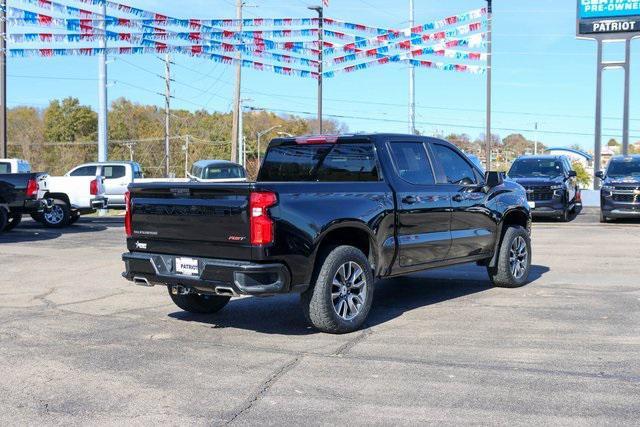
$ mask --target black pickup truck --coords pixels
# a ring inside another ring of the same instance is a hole
[[[133,184],[129,187],[125,220],[128,252],[122,255],[127,269],[122,275],[140,286],[164,285],[178,307],[193,313],[216,313],[234,296],[300,293],[303,308],[311,324],[324,332],[343,333],[359,329],[369,313],[376,279],[458,264],[474,262],[487,267],[490,278],[497,287],[517,287],[527,283],[531,260],[530,229],[531,219],[524,189],[494,172],[485,175],[454,146],[443,140],[407,135],[375,134],[369,135],[278,138],[270,143],[256,182],[238,183],[165,183]]]
[[[614,156],[611,160],[606,171],[600,171],[596,172],[596,177],[602,180],[601,195],[601,209],[600,222],[605,223],[612,219],[640,219],[640,155],[631,155],[629,156]]]
[[[39,181],[45,174],[31,173],[17,173],[13,174],[0,174],[0,232],[5,231],[9,231],[16,227],[21,221],[23,214],[35,214],[43,211],[49,207],[46,200],[39,199]]]

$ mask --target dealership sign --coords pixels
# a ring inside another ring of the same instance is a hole
[[[578,0],[578,24],[577,29],[578,35],[594,36],[601,35],[640,35],[640,0]]]

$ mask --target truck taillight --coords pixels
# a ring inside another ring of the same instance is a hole
[[[28,182],[26,192],[26,196],[29,197],[36,197],[39,190],[39,186],[36,180],[32,179],[31,178]]]
[[[133,233],[132,226],[132,222],[131,201],[131,197],[130,192],[127,191],[125,194],[125,204],[126,208],[125,215],[125,232],[127,237],[132,237]]]
[[[268,216],[267,208],[274,206],[277,202],[277,195],[272,192],[254,192],[250,194],[250,232],[252,245],[266,245],[274,242],[274,225],[273,220]]]
[[[99,180],[95,179],[90,182],[90,194],[94,196],[98,194],[98,181]]]

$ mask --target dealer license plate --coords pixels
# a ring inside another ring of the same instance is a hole
[[[184,275],[192,276],[196,276],[199,274],[198,261],[197,259],[187,258],[181,257],[175,259],[176,273]]]
[[[529,201],[528,204],[531,209],[535,209],[536,205],[537,204],[533,201]]]

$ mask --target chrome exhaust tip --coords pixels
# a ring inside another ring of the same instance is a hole
[[[155,285],[151,283],[146,278],[142,277],[134,277],[133,280],[134,284],[141,286],[149,287],[153,287]]]
[[[224,287],[220,286],[215,288],[215,291],[217,295],[224,296],[237,297],[239,296],[233,288],[229,287]]]

